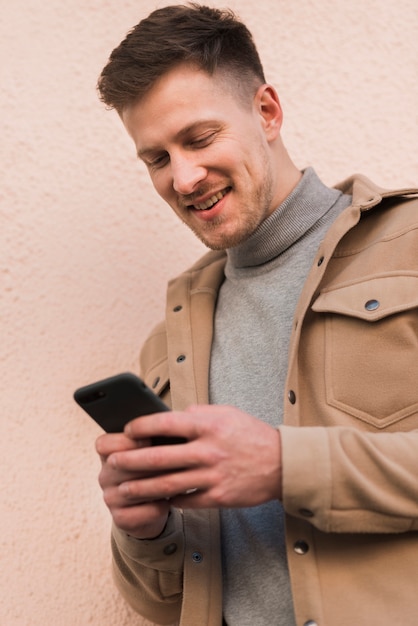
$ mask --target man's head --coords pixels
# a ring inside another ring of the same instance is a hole
[[[176,66],[186,63],[204,71],[210,75],[220,70],[226,77],[233,88],[244,97],[252,96],[260,85],[265,82],[264,74],[260,59],[251,35],[246,26],[237,19],[231,11],[211,8],[193,3],[187,6],[183,5],[169,6],[156,10],[134,27],[124,40],[113,52],[99,79],[98,88],[102,101],[110,107],[115,109],[121,114],[125,107],[139,101],[152,87],[157,80]]]
[[[230,13],[193,4],[189,7],[173,6],[155,11],[146,19],[140,22],[113,53],[99,80],[99,88],[103,102],[117,110],[126,129],[134,141],[139,157],[146,165],[155,189],[181,219],[210,248],[223,249],[235,246],[247,239],[284,199],[298,182],[300,174],[289,158],[280,137],[282,113],[276,90],[265,82],[258,55],[248,29]]]

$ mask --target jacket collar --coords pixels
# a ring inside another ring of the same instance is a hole
[[[403,188],[394,190],[390,190],[380,187],[364,176],[360,174],[355,174],[336,185],[335,188],[340,190],[346,194],[352,195],[352,205],[359,208],[362,211],[367,211],[382,202],[383,198],[407,196],[413,197],[418,194],[418,188]]]

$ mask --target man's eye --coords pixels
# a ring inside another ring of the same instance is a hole
[[[193,147],[204,147],[210,144],[214,138],[215,137],[215,133],[214,132],[206,135],[202,137],[197,138],[190,142]]]
[[[148,162],[148,166],[152,168],[158,168],[163,166],[167,163],[168,159],[168,155],[164,154],[157,157],[156,157]]]

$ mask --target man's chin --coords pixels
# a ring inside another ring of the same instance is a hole
[[[235,247],[244,241],[249,237],[249,233],[210,233],[212,234],[202,233],[192,228],[193,234],[208,248],[215,251],[227,250],[227,249]]]

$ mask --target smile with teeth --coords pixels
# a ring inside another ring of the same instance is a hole
[[[226,189],[227,190],[220,191],[214,195],[204,202],[196,204],[193,205],[194,208],[201,211],[206,210],[211,208],[220,200],[225,196],[228,190]]]

